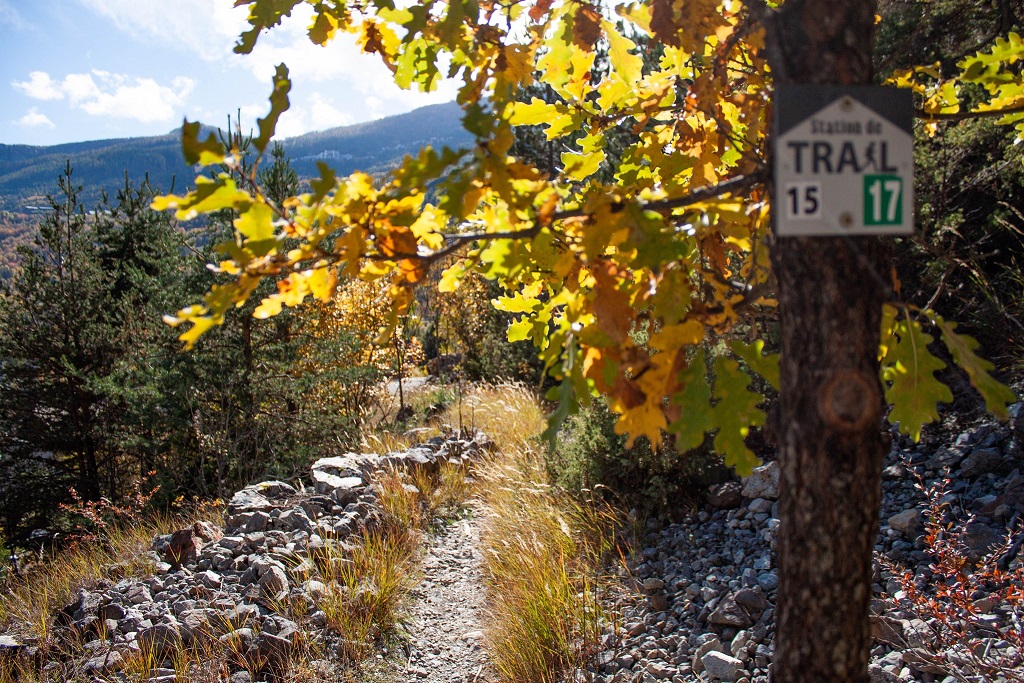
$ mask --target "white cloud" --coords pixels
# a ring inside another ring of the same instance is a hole
[[[347,125],[354,123],[354,118],[351,114],[343,112],[336,108],[330,103],[324,100],[319,93],[314,93],[311,99],[310,110],[310,118],[314,130],[320,130]]]
[[[281,138],[289,138],[309,132],[323,130],[355,123],[355,118],[349,113],[339,109],[318,92],[314,92],[309,99],[309,105],[294,105],[286,112],[281,117],[276,128],[276,135]],[[266,107],[261,107],[255,115],[262,116],[266,115]]]
[[[66,98],[70,105],[91,115],[132,119],[146,123],[168,121],[178,116],[195,84],[192,79],[181,76],[174,79],[169,86],[160,84],[150,78],[139,78],[97,70],[89,73],[68,74],[59,82],[45,72],[31,72],[29,81],[12,83],[16,89],[35,99],[54,100]]]
[[[61,85],[62,93],[66,93],[72,105],[78,105],[84,102],[94,101],[102,94],[99,88],[93,79],[92,74],[85,73],[81,74],[70,74],[65,77]]]
[[[430,103],[451,101],[455,95],[458,85],[452,81],[442,81],[438,89],[430,93],[403,90],[394,84],[392,74],[378,55],[363,53],[356,43],[355,36],[341,32],[330,42],[322,47],[308,40],[307,28],[312,21],[313,8],[305,4],[295,9],[292,17],[283,21],[282,25],[263,35],[252,54],[245,57],[243,64],[259,79],[269,84],[277,64],[286,63],[294,81],[304,83],[318,83],[340,80],[345,82],[362,95],[399,101],[410,106],[422,106]]]
[[[231,2],[207,0],[77,0],[83,5],[95,13],[110,20],[120,29],[135,36],[145,35],[171,45],[179,46],[209,61],[220,60],[231,55],[234,43],[240,33],[247,25],[247,12],[245,8],[234,9]]]
[[[287,64],[294,83],[307,85],[331,82],[333,92],[347,92],[352,102],[347,106],[333,105],[337,110],[356,120],[364,120],[433,103],[446,102],[454,99],[458,84],[444,80],[437,91],[429,93],[402,90],[394,85],[392,74],[377,55],[363,54],[349,33],[340,33],[326,46],[314,45],[306,35],[315,10],[309,4],[300,4],[280,26],[262,34],[252,54],[243,56],[233,54],[232,49],[239,34],[248,27],[246,7],[234,8],[225,0],[76,0],[94,12],[111,20],[121,29],[134,35],[144,35],[183,48],[207,61],[231,67],[242,66],[265,85],[265,93],[269,94],[275,67],[282,62]],[[306,115],[311,121],[316,103],[308,102]],[[325,120],[338,121],[338,117],[332,118],[320,107]]]
[[[27,127],[37,127],[44,126],[52,129],[56,126],[46,115],[39,112],[34,106],[26,114],[16,121],[16,124]]]
[[[33,99],[42,100],[55,100],[62,99],[64,95],[60,88],[60,85],[52,79],[48,73],[40,71],[34,71],[29,74],[29,80],[22,82],[12,81],[12,86],[20,92]]]

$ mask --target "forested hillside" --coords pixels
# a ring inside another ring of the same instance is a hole
[[[53,191],[54,181],[69,160],[75,171],[76,181],[82,185],[80,199],[86,207],[98,201],[101,193],[123,184],[125,173],[134,184],[148,177],[150,184],[163,191],[182,190],[192,185],[195,173],[184,161],[181,151],[181,131],[176,129],[163,136],[95,141],[44,147],[0,144],[0,210],[22,213],[38,212],[46,207],[45,196]],[[424,145],[459,147],[472,139],[460,124],[461,110],[453,103],[420,108],[409,113],[365,123],[297,136],[283,142],[301,178],[315,177],[317,160],[327,161],[340,173],[349,173],[357,169],[372,173],[381,173],[396,166],[405,154],[416,154]]]

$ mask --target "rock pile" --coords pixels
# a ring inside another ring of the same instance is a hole
[[[83,645],[89,655],[81,668],[85,674],[109,674],[121,670],[134,652],[151,651],[156,662],[163,662],[165,673],[149,679],[149,683],[172,683],[174,655],[184,648],[201,652],[210,645],[235,654],[233,683],[245,683],[250,675],[242,663],[260,662],[261,673],[272,679],[287,663],[294,650],[304,642],[330,643],[332,636],[325,628],[326,617],[317,604],[331,588],[320,580],[312,555],[329,544],[344,544],[346,537],[375,523],[378,513],[371,475],[382,468],[439,467],[441,463],[463,464],[490,446],[482,436],[470,440],[434,438],[411,450],[384,455],[354,454],[320,459],[311,466],[311,486],[296,488],[280,480],[251,485],[235,494],[228,506],[227,524],[222,530],[204,522],[155,539],[149,554],[156,568],[153,576],[102,582],[80,592],[56,617],[56,638]],[[304,614],[299,624],[287,615]]]
[[[650,524],[643,548],[629,568],[644,597],[619,602],[622,618],[618,632],[605,635],[604,648],[586,677],[605,683],[635,683],[713,681],[732,683],[768,683],[774,647],[774,609],[777,587],[775,539],[780,522],[777,517],[778,467],[768,462],[744,482],[730,482],[709,491],[709,507],[676,524]],[[926,490],[948,480],[942,500],[953,518],[964,521],[973,516],[962,539],[966,556],[975,560],[998,547],[1024,511],[1024,408],[1016,404],[1011,425],[983,424],[960,434],[951,447],[894,446],[884,463],[882,519],[877,542],[873,609],[874,646],[870,669],[872,683],[982,681],[1002,680],[995,670],[980,671],[976,659],[957,650],[943,651],[932,635],[934,627],[900,602],[902,585],[894,579],[889,568],[906,568],[924,585],[931,580],[933,559],[926,551],[922,533],[928,505],[917,478]],[[1005,636],[1020,616],[989,602],[983,589],[970,597],[979,613],[980,629],[971,637],[989,658],[1024,675],[1023,656]],[[1011,570],[1021,565],[1018,543],[1001,559]]]

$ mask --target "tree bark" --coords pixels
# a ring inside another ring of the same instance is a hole
[[[878,524],[883,436],[880,427],[883,406],[877,355],[881,309],[889,285],[889,249],[881,238],[778,238],[771,253],[779,288],[781,337],[781,387],[778,417],[779,460],[781,472],[780,524],[778,542],[779,584],[773,680],[778,683],[866,683],[871,638],[868,618],[871,593],[871,557]],[[788,0],[769,24],[769,53],[776,82],[850,84],[871,84],[875,3],[858,0]]]

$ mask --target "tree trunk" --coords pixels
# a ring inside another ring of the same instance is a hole
[[[778,436],[781,479],[777,624],[773,679],[777,683],[866,683],[871,638],[868,619],[871,590],[871,559],[878,523],[881,462],[885,447],[880,427],[882,403],[878,358],[881,307],[888,288],[889,261],[887,244],[875,237],[837,238],[778,238],[771,252],[774,271],[778,280],[782,342]],[[858,0],[788,0],[771,23],[769,48],[776,82],[851,84],[870,84],[875,3]]]

